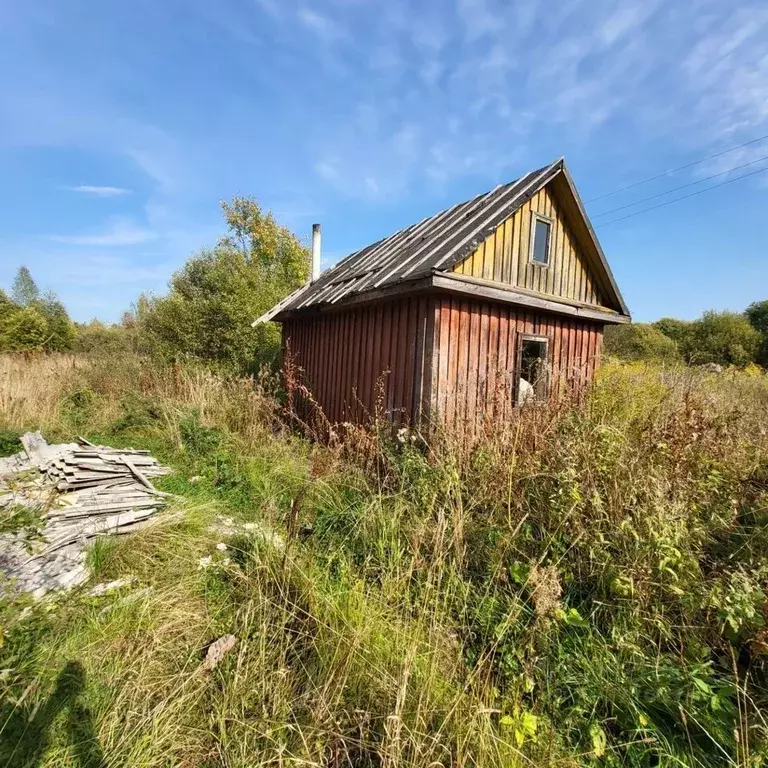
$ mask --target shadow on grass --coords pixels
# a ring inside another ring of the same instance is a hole
[[[49,697],[36,711],[23,707],[4,706],[0,712],[0,768],[36,768],[41,765],[51,740],[51,729],[59,714],[66,709],[66,720],[64,726],[67,741],[71,744],[74,759],[73,768],[108,768],[101,751],[91,714],[87,707],[79,701],[85,687],[85,672],[80,662],[68,662],[58,675],[55,688]]]

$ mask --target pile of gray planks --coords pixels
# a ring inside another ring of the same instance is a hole
[[[39,432],[25,434],[21,439],[25,450],[0,465],[0,509],[20,505],[36,509],[41,513],[42,526],[39,537],[30,542],[21,532],[0,534],[0,570],[19,591],[31,592],[39,598],[53,589],[72,587],[86,580],[88,575],[85,565],[87,547],[96,537],[133,532],[151,523],[150,517],[166,505],[166,495],[154,488],[150,479],[170,473],[146,451],[97,446],[81,438],[77,444],[49,445]]]
[[[111,489],[115,495],[119,495],[119,489],[139,483],[150,491],[155,490],[148,478],[167,474],[169,470],[161,466],[146,450],[116,449],[90,444],[81,439],[80,447],[40,465],[40,469],[55,482],[57,490],[64,491],[98,487],[106,490]]]

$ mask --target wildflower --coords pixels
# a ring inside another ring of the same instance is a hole
[[[227,546],[225,543],[221,542],[216,545],[216,549],[221,552],[223,552],[227,550]]]
[[[210,566],[212,560],[212,556],[203,556],[198,562],[198,570],[202,570]]]

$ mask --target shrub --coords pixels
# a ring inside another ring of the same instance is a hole
[[[677,344],[654,326],[645,324],[630,324],[613,326],[606,328],[604,336],[604,353],[628,361],[652,360],[661,361],[674,361],[679,359]]]
[[[132,348],[132,337],[129,330],[119,325],[107,325],[95,319],[87,323],[77,325],[74,349],[77,353],[100,357],[112,357],[124,355],[130,352]]]
[[[652,326],[660,331],[666,336],[672,340],[680,347],[685,344],[692,330],[693,322],[682,320],[675,318],[666,317],[652,323]]]
[[[689,363],[699,364],[711,362],[726,366],[730,365],[744,366],[753,361],[758,353],[761,341],[759,333],[744,315],[733,312],[717,312],[712,310],[704,313],[700,319],[692,323],[690,332],[681,344],[681,353]]]
[[[768,300],[759,302],[755,302],[750,305],[745,312],[745,315],[754,329],[761,335],[761,340],[760,349],[756,361],[765,367],[768,367]]]
[[[59,352],[65,352],[73,349],[76,333],[75,328],[63,304],[54,294],[49,292],[39,301],[33,304],[44,318],[46,323],[46,338],[44,346],[46,351]]]
[[[48,337],[48,327],[46,319],[35,306],[14,307],[4,312],[0,318],[0,351],[43,351]]]

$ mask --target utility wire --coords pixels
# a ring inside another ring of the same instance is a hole
[[[768,171],[768,166],[720,183],[692,193],[672,199],[656,205],[601,224],[597,224],[596,228],[616,223],[665,206],[679,201],[684,200],[715,189],[755,175],[763,172]]]
[[[754,160],[711,175],[664,191],[657,194],[640,199],[626,205],[622,206],[590,216],[594,219],[633,207],[641,203],[649,201],[704,182],[753,165],[768,159],[767,155]]]
[[[603,194],[586,201],[587,204],[608,197],[664,177],[670,174],[693,167],[707,161],[721,156],[742,148],[759,142],[768,139],[768,134],[741,144],[681,166],[667,170],[654,176],[646,178],[628,185]]]

